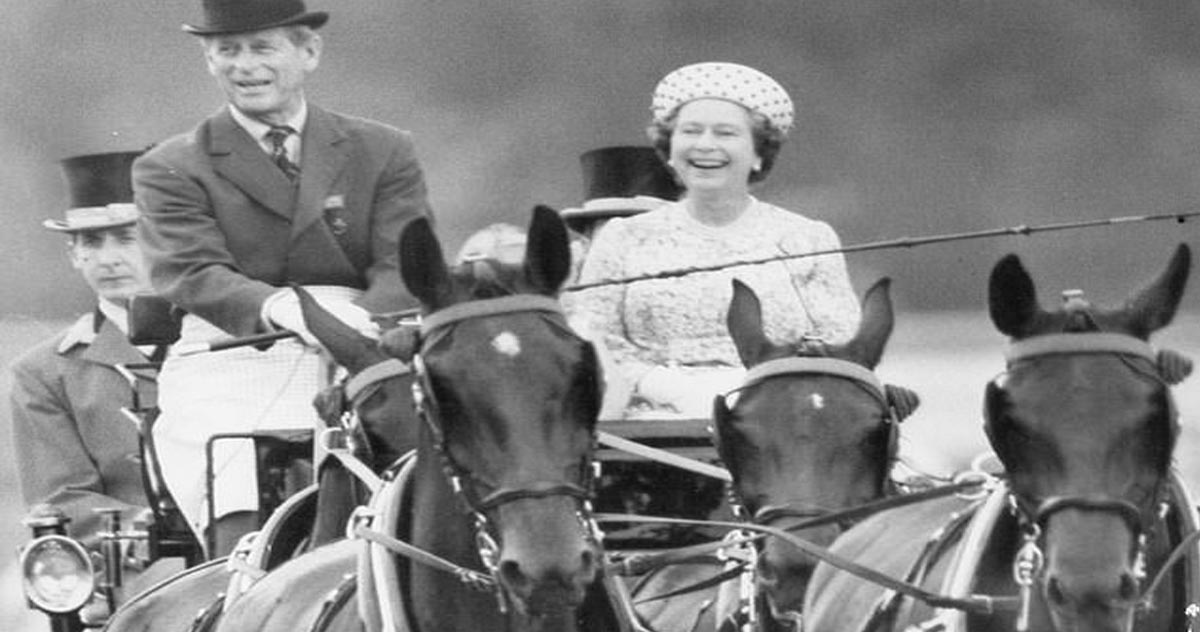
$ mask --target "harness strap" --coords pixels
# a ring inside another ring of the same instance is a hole
[[[801,373],[817,373],[843,377],[857,382],[867,387],[880,401],[887,402],[887,397],[883,386],[873,371],[853,362],[836,358],[822,357],[786,357],[767,361],[753,367],[747,372],[741,388],[744,389],[773,376]]]
[[[787,531],[797,531],[833,523],[853,522],[886,510],[960,493],[969,489],[990,485],[988,478],[966,479],[914,493],[888,497],[846,509],[820,515],[788,527]],[[765,523],[780,517],[791,516],[807,517],[799,510],[790,510],[786,507],[767,506],[755,513],[755,520],[760,523]]]
[[[597,431],[597,439],[600,444],[655,461],[728,482],[733,480],[728,470],[701,461],[680,456],[666,450],[652,447],[603,431]]]
[[[692,583],[670,591],[649,597],[637,599],[634,605],[640,605],[696,592],[718,585],[741,576],[747,570],[741,563],[730,567],[709,578]]]
[[[671,549],[656,553],[640,553],[609,562],[605,568],[605,573],[610,575],[629,576],[643,575],[656,569],[674,564],[692,563],[714,559],[714,554],[722,549],[762,539],[763,535],[750,536],[704,543]],[[610,514],[605,513],[593,515],[598,522],[620,521],[625,522],[636,520],[625,520],[622,518],[632,518],[643,522],[648,516],[632,514]],[[691,521],[689,522],[708,524],[704,521]]]
[[[460,566],[443,558],[403,541],[362,525],[357,525],[352,532],[355,536],[384,547],[389,551],[430,567],[450,573],[456,576],[465,584],[472,588],[484,591],[491,591],[494,587],[494,579],[488,574]]]
[[[355,595],[357,588],[357,575],[348,573],[335,588],[330,591],[323,601],[318,615],[309,628],[310,632],[326,632],[333,622],[334,618]]]
[[[1043,335],[1012,342],[1006,353],[1006,358],[1009,364],[1022,360],[1043,355],[1094,353],[1112,353],[1144,358],[1152,364],[1156,364],[1156,354],[1147,342],[1126,334],[1094,332]]]
[[[369,467],[346,447],[344,439],[344,431],[340,428],[325,428],[319,436],[320,443],[326,453],[336,457],[344,467],[366,485],[372,494],[378,492],[384,481]]]
[[[986,614],[1003,609],[1015,609],[1018,604],[1016,597],[981,595],[971,595],[956,597],[933,592],[877,571],[789,533],[783,529],[762,525],[733,522],[699,520],[646,516],[631,514],[597,514],[594,518],[598,521],[643,522],[650,523],[724,527],[732,529],[741,529],[774,536],[788,542],[807,555],[860,578],[888,589],[922,601],[934,608],[946,608]]]
[[[424,317],[421,322],[420,331],[423,337],[428,336],[433,331],[460,320],[521,311],[543,311],[561,315],[564,313],[560,303],[554,298],[538,295],[518,294],[454,304]]]
[[[1158,570],[1153,580],[1149,583],[1144,591],[1140,601],[1147,603],[1151,600],[1154,593],[1171,568],[1188,554],[1193,552],[1193,548],[1200,539],[1200,529],[1187,535],[1174,549]]]
[[[344,392],[347,401],[355,401],[365,388],[377,382],[394,377],[406,375],[413,371],[410,365],[396,358],[390,358],[369,366],[348,379],[344,386]]]

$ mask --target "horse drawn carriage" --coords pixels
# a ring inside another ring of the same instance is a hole
[[[413,344],[375,345],[301,297],[310,329],[351,376],[328,404],[335,422],[322,438],[334,457],[315,485],[281,503],[249,544],[227,559],[201,563],[123,603],[108,623],[108,630],[468,630],[906,630],[1187,631],[1200,601],[1200,530],[1193,501],[1170,467],[1178,425],[1166,377],[1146,339],[1173,318],[1189,271],[1190,251],[1181,245],[1165,272],[1118,310],[1101,310],[1075,299],[1056,312],[1040,309],[1029,273],[1011,256],[994,268],[989,292],[992,319],[1013,341],[1008,370],[986,389],[987,433],[1001,465],[930,485],[892,480],[898,424],[915,403],[906,391],[881,383],[874,373],[894,324],[887,280],[866,292],[862,327],[845,346],[782,346],[766,340],[754,292],[735,283],[728,328],[749,370],[743,386],[715,398],[713,419],[597,424],[601,378],[595,351],[567,325],[554,296],[570,269],[564,228],[552,210],[535,210],[524,267],[498,266],[479,279],[469,269],[449,270],[429,224],[417,221],[401,236],[401,273],[427,314]],[[654,506],[667,469],[647,475],[648,459],[660,468],[683,468],[691,504]]]

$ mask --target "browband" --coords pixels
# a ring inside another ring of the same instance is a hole
[[[454,304],[422,318],[420,329],[422,336],[427,336],[433,331],[458,321],[479,317],[515,312],[532,311],[544,311],[562,315],[563,311],[557,299],[541,295],[519,294]]]
[[[1155,353],[1149,343],[1128,334],[1091,332],[1093,333],[1070,333],[1045,335],[1012,342],[1005,353],[1008,364],[1021,360],[1045,355],[1089,353],[1111,353],[1141,357],[1153,363],[1157,362]]]
[[[774,376],[801,373],[818,373],[844,377],[861,383],[879,396],[882,401],[888,401],[883,386],[873,371],[853,362],[836,358],[818,357],[788,357],[768,361],[751,368],[746,374],[742,388],[746,388]]]
[[[366,387],[379,381],[393,377],[405,375],[411,372],[411,365],[395,358],[390,358],[381,362],[371,365],[348,379],[344,386],[344,392],[347,400],[353,402]]]

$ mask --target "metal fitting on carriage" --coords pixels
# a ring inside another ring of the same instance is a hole
[[[353,509],[346,525],[346,539],[356,539],[359,537],[358,533],[360,529],[368,529],[378,514],[374,508],[364,505],[359,505]]]

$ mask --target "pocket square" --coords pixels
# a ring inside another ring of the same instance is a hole
[[[345,206],[344,196],[340,194],[328,196],[323,203],[323,209],[327,209],[344,208]]]

